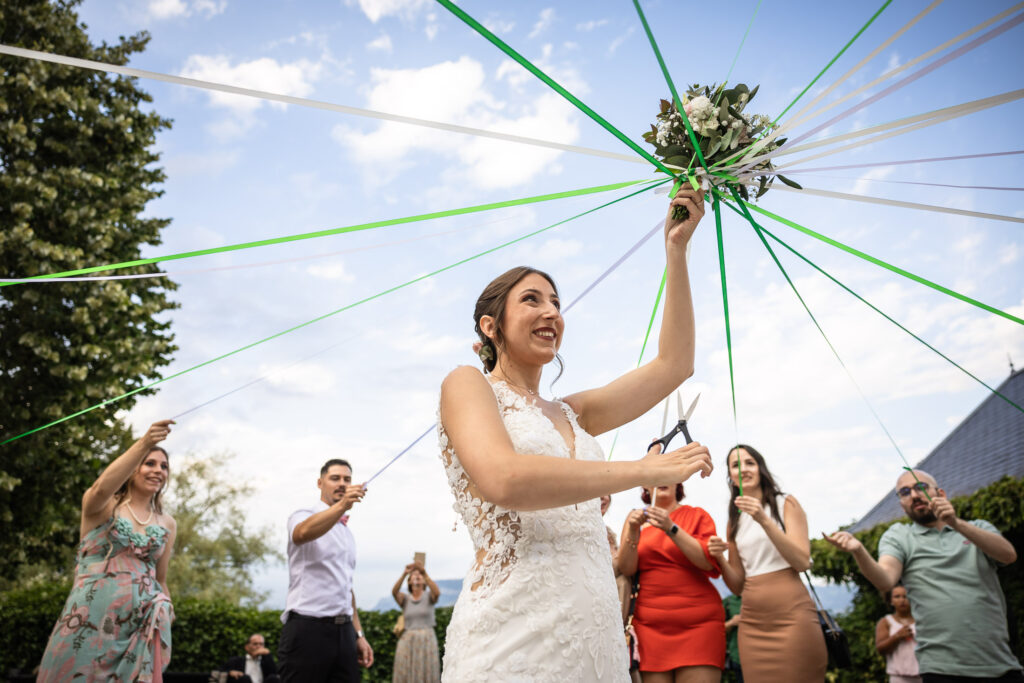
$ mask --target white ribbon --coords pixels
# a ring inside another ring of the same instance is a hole
[[[813,114],[809,117],[799,118],[806,112],[836,89],[924,17],[938,6],[943,0],[936,0],[928,6],[858,63],[795,114],[784,124],[775,130],[768,136],[757,142],[753,146],[744,156],[749,157],[757,152],[778,137],[803,121],[816,116],[821,112]],[[821,111],[836,105],[833,103]],[[888,78],[885,74],[882,79]]]
[[[806,188],[800,190],[784,186],[774,185],[773,189],[839,199],[919,210],[1010,222],[1024,223],[1024,218],[965,210],[948,207],[888,199],[872,196]]]
[[[484,137],[600,157],[645,164],[649,162],[634,155],[628,155],[481,129],[428,120],[270,92],[116,65],[0,44],[0,54],[4,54],[81,68],[155,80],[175,84],[335,112],[437,129],[480,137]]]
[[[798,114],[783,126],[788,130],[802,122],[810,120],[843,103],[878,84],[899,74],[926,59],[986,28],[992,24],[1010,15],[1024,7],[1024,2],[1022,2],[962,33],[931,50],[922,54],[906,63],[887,72],[869,83],[826,105],[820,109],[800,119]]]
[[[787,165],[778,167],[771,172],[775,174],[796,165],[851,149],[872,144],[879,141],[934,125],[1016,100],[1024,97],[1024,88],[998,95],[980,99],[922,114],[906,117],[902,119],[783,150],[755,159],[754,162],[768,158],[774,158],[833,144],[837,142],[876,133],[882,133],[869,139],[836,148],[794,161]],[[765,171],[748,171],[739,177],[747,178],[765,175]],[[915,122],[920,122],[915,125],[906,125]]]
[[[935,162],[950,161],[968,159],[993,157],[1024,154],[1024,150],[1011,150],[1013,151],[996,152],[928,158],[867,163],[842,165],[827,167],[818,167],[807,169],[788,169],[787,174],[804,173],[811,173],[823,171],[843,170],[861,168],[874,168],[886,166],[904,165]],[[654,190],[657,195],[659,190]]]

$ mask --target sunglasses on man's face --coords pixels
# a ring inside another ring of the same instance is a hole
[[[905,498],[911,495],[914,490],[918,491],[927,495],[927,492],[930,488],[930,484],[923,482],[918,482],[910,486],[905,486],[897,489],[896,494],[899,498]]]

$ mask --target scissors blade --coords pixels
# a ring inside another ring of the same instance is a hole
[[[663,415],[661,434],[665,434],[667,426],[667,418],[669,406],[669,397],[666,397]]]
[[[698,402],[700,397],[700,392],[698,394],[690,405],[688,409],[681,419],[683,422],[688,421],[692,414]]]

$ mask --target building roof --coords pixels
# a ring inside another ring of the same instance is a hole
[[[972,412],[926,457],[914,466],[935,477],[950,498],[969,494],[1007,475],[1024,477],[1024,414],[995,394],[991,394]],[[863,531],[882,523],[901,518],[904,514],[896,496],[889,492],[865,515],[851,527],[850,531]],[[1018,405],[1024,406],[1024,368],[1013,372],[996,390]]]

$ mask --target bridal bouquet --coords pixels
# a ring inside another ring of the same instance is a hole
[[[699,167],[695,150],[680,113],[673,102],[661,100],[660,112],[650,130],[642,135],[644,139],[655,147],[655,154],[671,170],[684,172],[693,186],[707,190],[714,186],[735,188],[744,200],[749,200],[751,191],[755,191],[755,199],[765,194],[776,178],[793,188],[802,189],[797,183],[774,173],[771,158],[758,158],[771,153],[785,143],[786,138],[776,138],[753,154],[744,150],[759,139],[770,134],[774,127],[769,116],[761,114],[748,115],[743,111],[756,94],[758,87],[751,90],[743,83],[725,90],[725,84],[706,86],[693,84],[682,99],[683,110],[692,128],[710,173]],[[677,208],[672,217],[678,219],[685,218],[685,209]],[[751,165],[751,159],[758,159]]]

